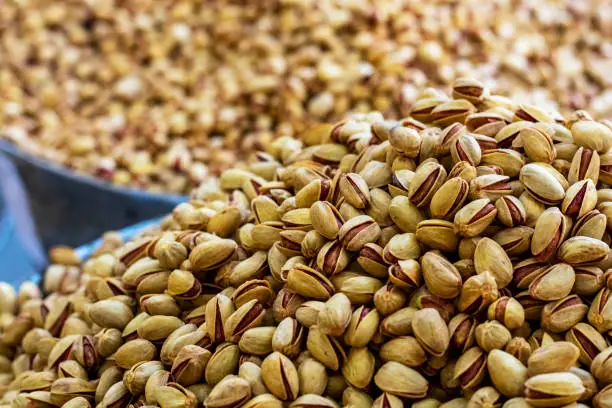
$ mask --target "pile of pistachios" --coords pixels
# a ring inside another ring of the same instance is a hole
[[[379,111],[393,120],[406,116],[420,89],[434,85],[448,91],[456,77],[475,76],[507,96],[566,112],[587,108],[596,119],[612,115],[612,6],[609,0],[489,0],[433,1],[409,0],[184,0],[162,1],[122,0],[2,0],[0,18],[0,134],[30,154],[119,185],[136,187],[158,192],[188,193],[211,173],[217,174],[235,162],[237,156],[268,144],[276,136],[297,136],[312,124],[337,121],[348,112]]]
[[[399,408],[411,403],[413,407],[612,407],[612,274],[610,254],[612,215],[612,125],[594,120],[583,110],[565,118],[535,106],[514,104],[510,99],[487,96],[489,91],[477,80],[461,79],[455,83],[451,97],[430,89],[420,94],[408,117],[392,122],[378,113],[356,114],[338,123],[313,127],[298,138],[280,137],[249,161],[246,169],[230,169],[199,187],[190,202],[181,204],[159,225],[125,243],[117,233],[108,233],[91,258],[82,261],[68,248],[56,248],[44,279],[44,295],[30,282],[17,291],[0,284],[0,407],[153,407],[170,408],[289,407],[293,408],[360,407]]]

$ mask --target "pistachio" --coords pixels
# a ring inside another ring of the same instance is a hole
[[[585,389],[580,378],[573,374],[569,373],[551,373],[545,374],[537,375],[528,379],[525,383],[525,392],[526,402],[536,407],[555,407],[569,404],[578,400]]]
[[[539,348],[533,351],[527,363],[528,373],[530,377],[541,374],[567,371],[576,364],[579,356],[579,351],[576,346],[569,342],[558,341]]]
[[[505,396],[510,398],[522,395],[524,384],[527,379],[527,369],[520,360],[508,353],[498,349],[493,349],[489,354],[487,360],[487,368],[492,381],[496,389]]]
[[[385,392],[405,398],[416,399],[422,398],[426,395],[428,388],[428,381],[416,371],[399,363],[391,361],[386,363],[378,369],[374,377],[374,382],[379,388]]]

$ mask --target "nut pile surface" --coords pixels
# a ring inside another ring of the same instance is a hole
[[[68,249],[55,250],[44,283],[44,299],[33,284],[26,284],[16,293],[8,285],[1,285],[0,407],[123,407],[158,406],[162,408],[221,407],[403,407],[406,402],[415,407],[612,407],[612,271],[609,260],[612,220],[611,127],[580,111],[565,119],[529,104],[515,107],[502,97],[483,103],[485,91],[478,81],[465,79],[454,84],[452,98],[431,90],[423,93],[406,119],[388,121],[379,113],[356,115],[336,124],[314,127],[299,138],[279,138],[242,169],[228,169],[215,181],[200,186],[191,202],[182,204],[156,228],[125,244],[111,232],[93,257],[81,263]]]
[[[598,119],[612,114],[612,83],[607,73],[612,69],[612,5],[606,0],[549,1],[545,0],[492,1],[348,0],[197,1],[77,0],[68,2],[4,0],[0,12],[0,125],[0,132],[26,151],[120,185],[131,185],[156,191],[187,192],[205,178],[207,171],[216,173],[234,161],[237,149],[244,151],[267,144],[274,135],[297,135],[313,123],[337,120],[347,112],[379,111],[393,119],[404,117],[420,89],[431,84],[447,89],[458,76],[481,77],[490,87],[504,91],[526,103],[546,103],[558,111],[586,109]]]

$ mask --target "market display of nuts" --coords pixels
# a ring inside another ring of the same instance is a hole
[[[566,167],[571,160],[551,145],[567,141],[567,134],[544,120],[547,110],[587,109],[596,119],[612,114],[609,37],[612,20],[609,3],[603,0],[543,2],[538,0],[441,2],[313,1],[232,2],[224,0],[167,3],[128,1],[21,2],[5,1],[0,11],[0,125],[0,134],[26,152],[122,186],[132,186],[158,192],[188,193],[211,175],[233,166],[238,157],[268,146],[274,137],[301,135],[308,145],[331,129],[325,122],[338,120],[348,112],[380,111],[389,119],[399,119],[411,113],[417,121],[430,121],[444,131],[447,126],[463,121],[467,129],[455,127],[443,133],[444,144],[418,134],[419,126],[389,128],[384,124],[375,126],[377,137],[389,141],[395,150],[409,159],[426,156],[432,150],[475,165],[496,166],[511,178],[521,165],[519,157],[508,151],[487,152],[494,137],[502,150],[518,146],[530,160]],[[611,144],[588,136],[607,132],[605,124],[579,124],[569,127],[579,144],[604,154]],[[249,164],[259,176],[272,175],[279,164],[264,152],[254,154]],[[321,161],[338,162],[345,154],[346,146],[327,146],[312,155]],[[526,108],[517,113],[517,126],[504,129],[510,112],[519,108],[504,96],[546,108]],[[455,79],[451,100],[436,92],[418,95],[426,85],[447,91]],[[523,123],[533,120],[546,123],[522,131]],[[503,95],[490,94],[488,87],[503,90]],[[357,124],[355,135],[369,127]],[[484,84],[464,76],[480,77]],[[571,140],[562,152],[570,151]]]
[[[300,139],[281,137],[272,142],[265,153],[277,166],[265,176],[251,169],[231,169],[197,192],[197,199],[179,206],[159,224],[125,243],[109,233],[93,256],[78,265],[71,256],[58,257],[45,276],[44,296],[27,283],[16,292],[10,285],[0,285],[0,406],[71,406],[188,408],[197,407],[401,407],[408,403],[418,407],[544,407],[581,406],[610,407],[612,376],[612,270],[610,260],[612,198],[592,162],[572,175],[552,165],[558,145],[573,144],[580,160],[612,142],[612,130],[604,131],[580,111],[566,120],[542,108],[523,104],[512,111],[501,99],[496,106],[484,102],[476,80],[459,80],[451,98],[427,90],[414,106],[416,114],[398,121],[386,120],[381,113],[356,114]],[[504,151],[520,166],[482,161],[489,153]],[[492,114],[493,127],[478,122]],[[591,225],[584,217],[602,219]]]

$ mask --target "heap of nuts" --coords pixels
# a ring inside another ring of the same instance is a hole
[[[430,84],[447,90],[456,78],[473,75],[522,103],[547,104],[563,113],[585,108],[597,118],[612,114],[612,6],[608,0],[546,1],[542,0],[438,1],[402,0],[270,0],[266,1],[208,0],[143,1],[139,0],[3,0],[0,14],[0,134],[32,154],[121,185],[168,192],[187,193],[204,179],[209,171],[216,174],[234,162],[238,153],[266,146],[274,136],[296,136],[311,124],[338,120],[348,112],[381,111],[387,118],[403,118],[420,90]]]
[[[580,111],[566,119],[531,105],[514,106],[506,98],[483,99],[486,90],[475,80],[463,79],[454,85],[452,99],[429,89],[420,96],[408,117],[398,121],[385,120],[380,113],[359,114],[332,125],[319,125],[297,138],[278,138],[243,169],[230,169],[195,191],[191,202],[180,204],[159,226],[128,242],[108,233],[94,255],[82,263],[65,249],[55,253],[44,280],[45,297],[29,282],[16,293],[7,285],[0,286],[1,333],[0,340],[0,407],[96,407],[226,408],[233,407],[350,408],[449,407],[612,407],[612,275],[610,251],[612,211],[612,128]]]

